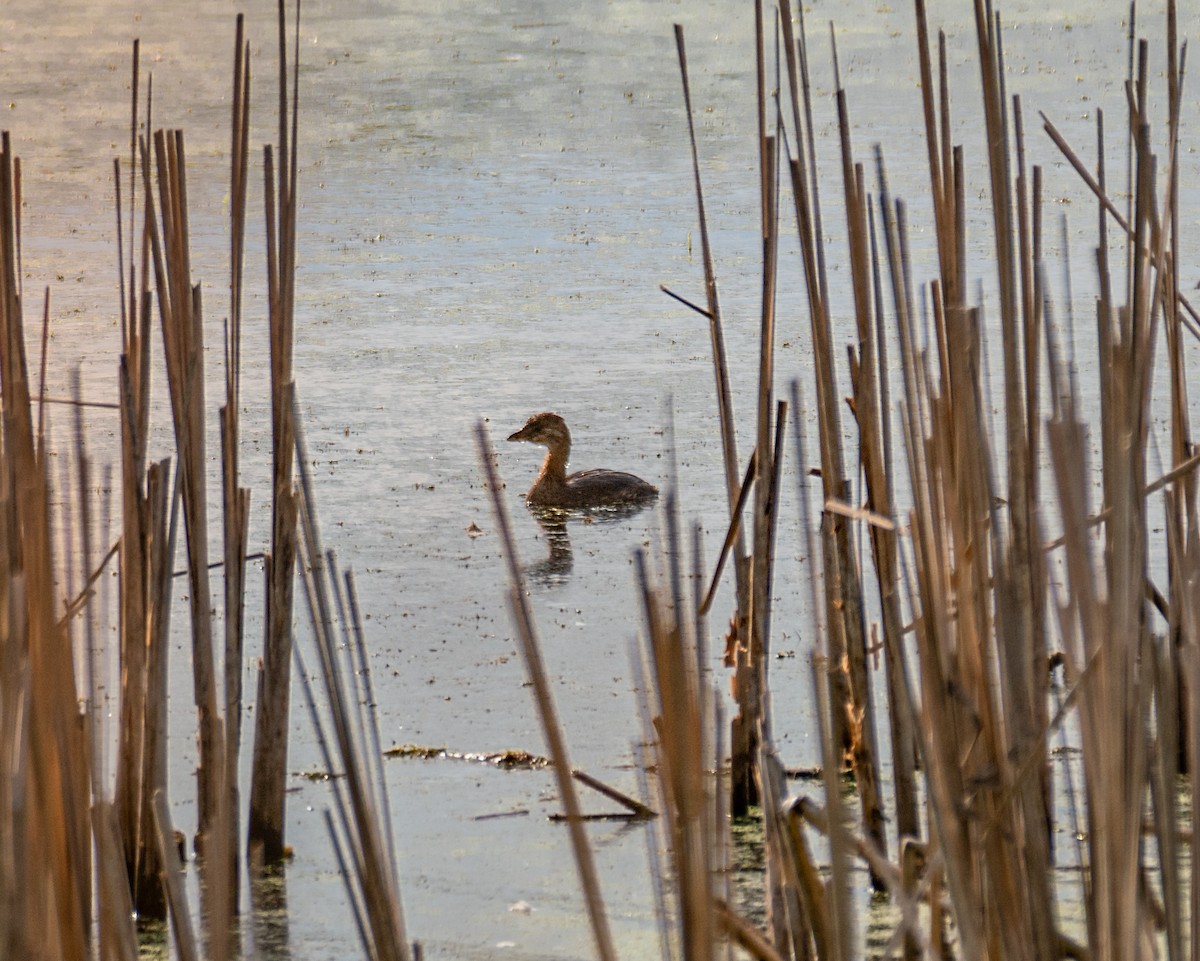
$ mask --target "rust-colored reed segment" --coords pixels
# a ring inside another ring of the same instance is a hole
[[[36,439],[36,447],[39,456],[46,456],[45,444],[46,432],[45,423],[47,398],[46,393],[46,383],[50,333],[50,289],[47,285],[44,294],[44,299],[38,384],[38,417]]]
[[[553,768],[559,792],[567,817],[568,830],[598,956],[604,961],[614,961],[616,955],[593,856],[584,827],[565,738],[560,724],[541,655],[539,643],[524,587],[523,578],[508,515],[502,496],[503,487],[495,463],[495,455],[482,420],[476,427],[478,451],[492,500],[494,514],[508,568],[510,583],[509,603],[516,627]]]
[[[288,96],[287,26],[284,0],[278,6],[280,72],[279,77],[279,163],[277,172],[271,147],[264,150],[264,193],[266,201],[268,288],[271,370],[272,439],[272,541],[267,590],[267,635],[260,678],[251,791],[248,846],[260,846],[263,863],[278,862],[284,855],[284,813],[292,639],[291,628],[294,603],[294,570],[297,553],[297,503],[293,488],[295,447],[293,356],[297,168],[295,147],[298,109],[298,79],[293,76],[291,101]],[[298,71],[298,48],[290,69]]]
[[[12,496],[9,473],[0,471],[0,541],[5,549],[0,552],[0,903],[7,907],[0,915],[0,943],[8,955],[18,956],[30,954],[29,944],[42,917],[40,904],[32,904],[27,861],[30,847],[28,806],[18,776],[26,767],[29,750],[28,726],[22,722],[29,699],[29,669],[26,639],[19,630],[20,596],[13,547],[17,540],[8,503]]]
[[[3,408],[0,414],[0,530],[3,546],[0,552],[0,719],[0,837],[7,851],[0,858],[0,893],[8,910],[0,911],[0,948],[31,958],[86,959],[91,955],[91,901],[90,746],[86,716],[80,715],[73,650],[66,622],[56,616],[49,482],[36,449],[18,276],[19,250],[19,172],[7,131],[0,137],[0,400]]]

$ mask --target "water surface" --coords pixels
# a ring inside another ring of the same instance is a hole
[[[752,433],[760,288],[753,38],[751,10],[718,2],[440,3],[308,2],[301,26],[300,210],[296,371],[325,540],[356,573],[374,659],[378,714],[386,742],[444,745],[455,751],[544,750],[504,601],[504,571],[471,434],[482,417],[496,446],[523,561],[536,564],[559,552],[556,572],[531,581],[531,600],[575,763],[626,792],[637,792],[630,745],[637,735],[627,651],[638,630],[631,552],[656,543],[656,512],[568,527],[570,565],[518,498],[537,471],[537,451],[502,441],[535,410],[557,409],[575,433],[574,469],[609,465],[666,485],[676,463],[682,517],[701,526],[710,561],[724,536],[725,505],[707,323],[658,291],[660,282],[697,301],[704,299],[695,202],[672,24],[685,24],[703,173],[723,304],[743,459]],[[111,157],[128,155],[130,41],[141,37],[143,74],[153,73],[153,125],[186,129],[195,279],[205,286],[210,403],[221,397],[221,322],[228,312],[228,115],[235,7],[222,2],[135,4],[12,1],[0,8],[0,106],[25,169],[24,280],[29,318],[52,287],[51,393],[66,394],[69,372],[79,366],[89,399],[112,400],[119,336]],[[564,832],[545,817],[559,808],[548,771],[508,773],[466,762],[404,760],[387,764],[409,929],[433,958],[582,958],[592,953]],[[912,13],[906,6],[854,1],[808,4],[819,157],[827,177],[828,258],[839,346],[854,337],[838,197],[829,20],[849,98],[855,144],[875,190],[871,146],[884,143],[893,193],[910,197],[917,280],[934,272]],[[1033,118],[1042,108],[1085,150],[1098,104],[1119,118],[1126,46],[1119,18],[1093,4],[1006,4],[1010,92],[1024,96],[1030,161],[1047,164],[1047,197],[1076,217],[1073,236],[1090,236],[1093,213]],[[815,763],[808,655],[817,641],[797,531],[799,467],[789,451],[779,545],[772,692],[784,762],[805,768]],[[290,795],[287,954],[297,959],[341,958],[356,945],[322,822],[328,787],[297,777]],[[268,546],[266,356],[260,153],[253,155],[243,409],[245,482],[254,488],[251,549]],[[657,952],[642,828],[600,823],[590,829],[621,955],[646,958]],[[930,20],[947,31],[955,93],[955,134],[973,165],[983,154],[973,27],[962,4],[931,3]],[[194,819],[188,654],[181,606],[172,651],[172,804],[188,832]],[[780,300],[779,383],[808,372],[807,321],[793,241],[785,241]],[[255,76],[252,142],[274,139],[275,9],[247,10]],[[973,178],[972,271],[991,290],[982,167]],[[294,711],[291,770],[321,766],[304,712]],[[116,423],[104,410],[89,413],[89,445],[97,461],[112,461]],[[260,586],[250,573],[247,682],[262,629]],[[158,379],[158,457],[170,451],[164,380]],[[727,590],[715,604],[710,633],[718,640],[731,607]],[[68,419],[56,411],[54,423],[65,448]],[[1158,36],[1157,6],[1143,21]]]

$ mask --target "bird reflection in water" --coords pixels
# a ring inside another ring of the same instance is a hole
[[[586,509],[547,508],[527,504],[527,508],[541,530],[547,549],[546,559],[523,566],[524,574],[530,583],[545,588],[561,586],[566,583],[572,572],[574,560],[569,529],[569,524],[602,525],[620,522],[639,513],[650,505],[644,503],[624,505],[617,507]]]

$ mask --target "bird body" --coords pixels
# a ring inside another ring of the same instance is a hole
[[[657,488],[639,477],[625,472],[602,469],[585,470],[568,475],[566,471],[570,453],[571,437],[565,421],[557,413],[543,412],[532,416],[523,427],[508,437],[508,441],[526,441],[547,446],[547,454],[538,475],[526,496],[527,504],[534,507],[568,508],[618,507],[648,503],[658,495]]]

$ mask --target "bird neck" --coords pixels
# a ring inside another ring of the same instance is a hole
[[[559,442],[548,445],[547,454],[539,474],[539,479],[547,479],[553,482],[564,481],[566,477],[566,471],[570,450],[569,442]]]

